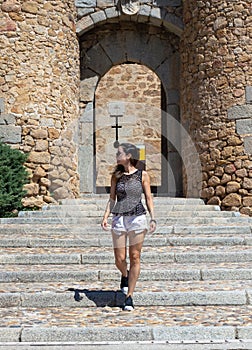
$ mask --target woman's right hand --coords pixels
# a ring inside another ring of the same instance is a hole
[[[108,223],[107,219],[104,218],[102,221],[101,226],[103,230],[107,231],[111,229],[111,227]]]

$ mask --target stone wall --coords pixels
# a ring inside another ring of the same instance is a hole
[[[185,28],[181,43],[181,59],[182,65],[181,88],[181,103],[183,123],[196,143],[202,164],[203,178],[203,189],[201,195],[209,204],[217,204],[226,210],[239,210],[243,213],[252,214],[252,150],[250,146],[251,138],[245,138],[246,134],[251,134],[251,104],[252,68],[252,36],[251,1],[219,1],[215,0],[201,1],[188,0],[184,2],[184,20]]]
[[[161,84],[159,78],[149,69],[143,65],[135,64],[123,64],[114,67],[101,79],[97,87],[95,99],[96,151],[96,169],[97,173],[96,186],[110,186],[110,180],[111,174],[115,165],[115,156],[116,150],[113,146],[116,134],[115,129],[110,127],[116,123],[115,118],[109,115],[109,103],[122,103],[124,110],[122,117],[117,118],[121,127],[118,131],[118,136],[120,142],[130,142],[134,144],[143,146],[145,150],[146,160],[146,169],[150,176],[152,186],[160,186],[161,182]]]
[[[76,17],[74,2],[71,0],[35,1],[7,0],[0,2],[0,48],[1,54],[0,77],[0,104],[1,108],[0,129],[0,135],[4,141],[25,152],[29,152],[30,156],[26,165],[30,172],[31,184],[27,185],[28,198],[24,201],[24,205],[41,206],[45,203],[53,201],[51,194],[55,190],[55,198],[75,196],[78,192],[78,183],[76,145],[73,140],[72,123],[79,115],[79,50],[75,27]]]

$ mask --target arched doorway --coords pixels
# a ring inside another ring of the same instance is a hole
[[[157,180],[156,193],[174,196],[182,196],[182,168],[179,150],[169,142],[170,136],[176,134],[178,141],[180,140],[179,131],[174,129],[174,124],[169,122],[169,117],[179,120],[180,116],[179,107],[179,38],[172,33],[167,32],[162,29],[152,31],[148,25],[133,23],[122,23],[118,24],[108,24],[93,30],[85,34],[85,40],[81,41],[81,100],[83,111],[80,120],[81,139],[79,157],[81,178],[80,185],[81,192],[97,192],[99,187],[107,187],[106,182],[97,187],[97,177],[96,156],[97,152],[96,139],[103,126],[97,125],[96,114],[99,112],[96,105],[96,92],[100,88],[99,84],[113,67],[132,64],[144,67],[159,79],[159,107],[155,107],[159,112],[160,129],[159,134],[160,140],[160,164],[161,178]],[[114,164],[114,153],[110,163]],[[138,143],[144,145],[142,138]],[[111,128],[111,119],[109,127]]]
[[[161,185],[161,137],[162,133],[161,120],[161,83],[158,77],[147,67],[136,63],[131,62],[112,67],[100,80],[95,93],[95,156],[96,188],[97,192],[102,192],[110,186],[110,175],[115,164],[115,141],[133,143],[139,147],[141,156],[141,160],[145,165],[150,177],[153,190]],[[122,111],[114,111],[122,114],[113,115],[113,107],[117,106]]]

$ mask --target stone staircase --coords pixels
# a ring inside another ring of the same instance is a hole
[[[129,313],[121,310],[124,297],[119,290],[120,274],[115,268],[110,233],[102,230],[100,225],[108,195],[91,195],[78,200],[65,201],[59,206],[49,206],[38,212],[21,212],[16,219],[0,219],[0,267],[0,349],[10,348],[12,344],[62,344],[84,344],[91,347],[98,344],[114,344],[123,342],[162,344],[203,343],[226,344],[230,342],[238,342],[241,349],[241,342],[252,340],[252,236],[251,231],[252,219],[235,212],[221,212],[218,206],[207,206],[199,199],[155,197],[154,202],[158,228],[154,234],[148,234],[145,241],[142,256],[141,273],[134,296],[135,310]]]

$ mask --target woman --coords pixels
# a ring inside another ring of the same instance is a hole
[[[110,198],[107,205],[101,225],[104,230],[109,230],[108,219],[111,212],[113,214],[112,223],[112,234],[116,267],[121,271],[121,289],[126,296],[123,309],[129,311],[134,310],[133,299],[133,294],[140,272],[140,259],[141,251],[145,235],[148,229],[146,217],[146,211],[141,201],[142,193],[144,193],[147,206],[150,216],[149,232],[154,232],[156,228],[156,222],[154,219],[154,213],[153,202],[150,187],[150,181],[149,176],[146,171],[137,169],[137,165],[139,157],[139,151],[136,146],[128,143],[123,143],[119,145],[116,155],[117,161],[117,166],[112,175],[111,182]],[[127,255],[127,238],[129,241],[129,251],[130,267],[128,272],[126,259]]]

